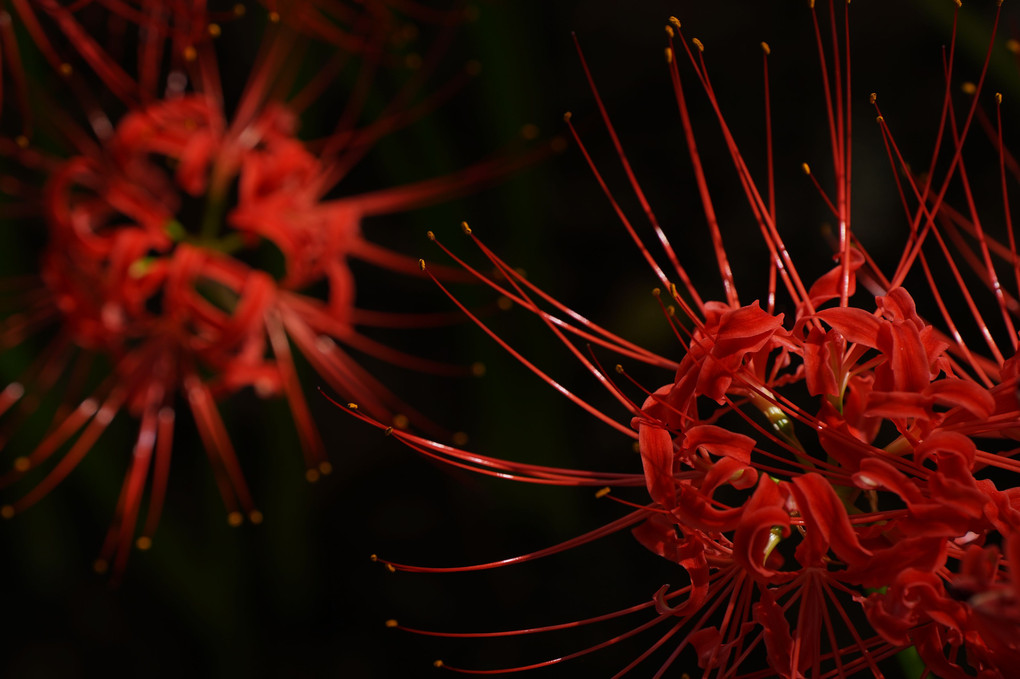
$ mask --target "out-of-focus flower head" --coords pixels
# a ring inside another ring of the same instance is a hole
[[[447,634],[452,637],[503,637],[556,631],[644,615],[630,630],[528,666],[476,670],[494,673],[546,667],[626,641],[646,631],[653,639],[614,677],[636,670],[654,677],[697,664],[707,677],[789,677],[882,676],[893,658],[913,646],[926,666],[939,677],[1009,677],[1020,659],[1020,467],[1015,459],[1020,432],[1018,305],[1020,265],[1009,207],[1008,153],[1002,144],[1001,96],[982,96],[993,38],[981,77],[961,104],[953,76],[955,29],[943,62],[945,87],[937,141],[923,173],[910,168],[896,142],[895,123],[874,110],[903,206],[886,229],[906,215],[905,242],[893,269],[883,270],[851,227],[851,110],[864,99],[850,83],[849,3],[828,3],[827,17],[810,8],[821,70],[834,184],[827,190],[807,164],[803,168],[836,222],[834,268],[813,282],[803,279],[785,244],[774,195],[771,128],[768,133],[766,177],[749,169],[712,86],[702,41],[685,39],[678,19],[667,24],[666,64],[725,295],[721,302],[703,298],[687,271],[689,252],[675,252],[632,170],[582,56],[582,63],[624,172],[668,264],[662,266],[615,197],[566,115],[578,145],[614,210],[660,282],[655,293],[683,351],[678,360],[650,352],[591,322],[549,296],[463,228],[500,274],[490,278],[443,246],[446,253],[501,294],[536,315],[621,405],[629,418],[621,422],[561,385],[475,318],[476,322],[536,374],[604,423],[636,441],[641,471],[612,473],[526,464],[445,446],[405,431],[391,434],[426,456],[488,475],[537,484],[594,487],[633,511],[578,538],[530,554],[466,567],[421,567],[381,560],[392,570],[447,572],[481,570],[541,558],[628,528],[645,548],[680,567],[682,574],[643,604],[583,620],[511,631]],[[690,70],[708,97],[753,220],[745,229],[759,233],[771,263],[766,283],[751,294],[730,265],[726,242],[751,235],[724,229],[717,216],[708,172],[700,156],[684,83]],[[983,118],[999,153],[993,171],[1001,181],[1005,220],[994,227],[981,217],[968,177],[963,144]],[[670,382],[648,388],[627,373],[626,362],[671,370]],[[614,374],[602,368],[599,352],[621,357]],[[923,300],[933,318],[922,317],[912,294]],[[647,494],[636,503],[627,488],[638,486]],[[958,295],[963,308],[950,309],[949,294]],[[762,42],[767,82],[770,47]],[[389,621],[389,626],[444,636]],[[988,104],[997,119],[977,115]],[[949,195],[961,196],[959,210],[950,205]]]
[[[14,3],[25,28],[77,98],[82,111],[64,110],[44,91],[25,90],[36,122],[0,140],[0,153],[16,167],[3,187],[17,209],[43,222],[46,233],[38,276],[8,281],[14,307],[0,330],[0,342],[6,349],[38,337],[51,338],[33,363],[2,390],[0,413],[7,413],[8,449],[20,450],[0,484],[18,496],[0,510],[8,519],[37,502],[73,470],[120,412],[140,420],[131,462],[96,569],[122,571],[132,544],[148,549],[164,502],[179,398],[187,402],[208,455],[232,525],[262,520],[216,402],[247,387],[262,396],[285,396],[297,427],[309,482],[332,470],[297,377],[294,347],[330,387],[398,426],[420,417],[350,356],[348,348],[411,368],[446,374],[470,374],[471,370],[404,354],[362,335],[356,325],[411,326],[437,322],[439,317],[357,309],[351,257],[397,272],[421,275],[416,261],[377,245],[362,234],[362,219],[419,207],[479,186],[525,161],[524,154],[501,155],[454,174],[368,193],[335,197],[335,188],[380,138],[418,119],[458,90],[474,69],[469,66],[424,97],[422,88],[447,50],[452,31],[464,16],[462,9],[425,10],[415,3],[288,3],[257,16],[240,5],[218,14],[199,1],[63,5]],[[219,68],[217,42],[233,29],[231,49],[262,25],[266,31],[238,95]],[[41,441],[19,444],[17,425],[53,389],[63,390],[62,402]],[[299,137],[302,116],[327,94],[334,103],[340,82],[348,89],[327,130],[314,140]],[[438,33],[423,56],[412,50],[415,33],[408,21],[422,12]],[[398,82],[395,93],[373,87],[381,70]],[[103,363],[111,368],[97,385],[89,375]],[[148,504],[142,528],[137,527],[147,486]],[[27,177],[40,176],[41,192]]]

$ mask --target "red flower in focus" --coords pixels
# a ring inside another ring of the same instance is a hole
[[[18,293],[26,309],[8,317],[0,335],[5,346],[17,345],[53,324],[59,329],[35,364],[2,392],[0,411],[35,409],[41,394],[66,383],[66,406],[58,411],[49,432],[0,479],[5,488],[40,468],[48,471],[1,512],[8,519],[38,501],[74,469],[119,412],[126,412],[140,421],[134,453],[96,569],[122,571],[133,541],[141,549],[150,547],[165,495],[179,395],[187,399],[233,525],[262,519],[241,472],[241,466],[216,402],[249,386],[262,396],[285,395],[299,432],[309,482],[332,470],[296,375],[293,345],[333,390],[362,402],[373,415],[400,423],[416,415],[349,355],[344,346],[416,369],[452,374],[470,371],[402,354],[359,333],[358,324],[415,325],[423,318],[357,310],[349,259],[356,258],[393,271],[420,275],[415,261],[372,244],[361,232],[362,219],[412,209],[479,185],[525,159],[495,158],[453,175],[367,194],[330,198],[335,187],[376,140],[418,116],[460,85],[459,76],[435,96],[416,102],[414,96],[443,49],[435,49],[377,119],[360,128],[357,124],[374,71],[391,59],[386,47],[397,20],[382,4],[369,2],[344,14],[358,40],[339,51],[306,83],[298,77],[299,56],[308,49],[297,29],[324,30],[326,26],[271,16],[266,41],[236,105],[228,112],[212,39],[223,31],[198,4],[146,3],[138,10],[115,4],[119,18],[136,22],[142,42],[136,77],[127,83],[98,67],[95,74],[129,107],[115,125],[91,103],[87,111],[95,138],[55,112],[56,129],[77,149],[71,157],[57,157],[20,139],[4,143],[3,154],[45,178],[42,200],[27,206],[42,206],[47,235],[40,271],[41,285],[27,284]],[[311,143],[297,137],[301,115],[353,58],[358,84],[334,132]],[[110,374],[93,390],[85,379],[95,362],[110,361]],[[87,58],[109,64],[112,58],[91,42],[78,45]],[[61,26],[74,20],[70,10],[45,6]],[[282,266],[261,268],[268,249],[282,256]],[[136,526],[147,484],[150,498],[140,535]],[[172,68],[160,84],[159,68],[165,49]],[[316,3],[291,3],[292,10],[306,9],[314,19]]]
[[[952,46],[947,56],[939,145],[924,177],[910,171],[883,116],[877,117],[908,218],[908,236],[895,270],[885,273],[851,229],[851,101],[848,48],[837,36],[848,36],[849,7],[838,13],[830,2],[827,28],[811,9],[829,120],[836,193],[831,197],[804,166],[839,227],[834,268],[811,285],[803,280],[782,239],[771,190],[762,191],[740,153],[710,82],[701,41],[684,41],[677,19],[668,26],[667,63],[725,294],[725,301],[704,301],[650,209],[596,91],[591,87],[624,169],[671,266],[661,267],[611,193],[576,132],[574,136],[618,216],[672,300],[663,310],[684,350],[679,362],[653,354],[609,332],[560,304],[500,259],[465,228],[500,275],[489,278],[444,249],[457,262],[540,319],[629,412],[629,429],[562,386],[474,319],[530,369],[599,419],[637,440],[641,472],[607,473],[524,464],[444,446],[406,432],[394,432],[403,443],[430,457],[485,474],[540,484],[597,487],[635,509],[616,521],[559,545],[511,559],[465,567],[430,568],[385,562],[391,569],[432,572],[479,570],[539,558],[628,527],[645,548],[681,567],[680,585],[665,585],[645,604],[575,622],[503,632],[452,634],[448,636],[509,636],[561,630],[646,611],[650,618],[624,633],[548,661],[504,669],[457,671],[496,673],[548,666],[602,649],[657,626],[661,635],[615,676],[624,675],[658,653],[657,677],[678,666],[688,648],[706,676],[785,677],[883,676],[886,661],[913,645],[928,668],[940,677],[1010,677],[1020,653],[1017,577],[1020,564],[1020,496],[1015,441],[1020,440],[1019,339],[1015,326],[1017,289],[1007,293],[1002,267],[1020,284],[1020,263],[1008,211],[1001,242],[983,228],[967,177],[963,148],[979,104],[987,64],[962,117],[953,109]],[[769,285],[751,302],[739,294],[697,146],[675,50],[682,49],[705,90],[770,259]],[[641,394],[636,400],[575,343],[578,339],[631,361],[664,368],[674,373],[668,384],[648,390],[617,367]],[[957,285],[988,355],[968,345],[944,299],[947,287],[932,275],[935,258],[940,258]],[[982,312],[957,263],[961,255],[991,292],[997,321]],[[953,210],[946,199],[950,185],[959,187],[968,210]],[[923,318],[907,285],[921,296],[942,318]],[[626,487],[643,486],[651,502],[626,501]],[[939,148],[948,149],[949,160],[936,166]],[[1007,157],[996,122],[999,158]]]

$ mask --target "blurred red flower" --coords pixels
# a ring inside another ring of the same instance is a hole
[[[22,310],[7,317],[0,340],[8,348],[58,328],[37,361],[2,392],[0,411],[32,412],[50,389],[67,388],[47,434],[0,479],[5,488],[39,469],[47,470],[23,495],[1,508],[7,519],[35,504],[74,469],[119,412],[126,412],[140,421],[134,452],[96,569],[122,571],[132,544],[150,547],[165,496],[179,396],[186,400],[207,452],[232,525],[262,521],[216,402],[247,387],[262,396],[285,395],[297,427],[309,482],[332,470],[297,377],[292,345],[333,390],[362,402],[373,415],[400,423],[417,416],[347,352],[347,347],[408,367],[445,374],[470,374],[470,369],[405,355],[362,335],[357,325],[413,326],[437,321],[436,317],[361,310],[355,307],[355,282],[348,263],[352,257],[400,273],[420,275],[416,261],[372,243],[360,230],[363,218],[413,209],[476,187],[525,161],[523,154],[499,156],[445,177],[334,199],[334,189],[378,139],[419,117],[462,86],[469,68],[427,97],[416,96],[443,53],[462,11],[433,11],[425,18],[441,22],[441,34],[424,59],[408,49],[407,20],[385,3],[287,3],[287,13],[270,11],[264,39],[236,104],[228,104],[214,42],[225,30],[218,21],[243,18],[243,6],[217,16],[200,3],[113,3],[89,21],[123,33],[132,26],[138,43],[134,73],[83,29],[77,6],[15,4],[42,51],[80,95],[90,80],[73,78],[34,19],[39,11],[73,43],[100,83],[125,109],[115,124],[104,111],[102,90],[81,95],[91,135],[57,108],[38,115],[45,132],[67,138],[74,152],[61,156],[21,135],[3,142],[2,154],[20,165],[19,176],[37,172],[46,184],[40,197],[20,181],[7,188],[28,211],[41,211],[47,234],[37,281],[11,281]],[[345,70],[355,83],[333,131],[311,142],[298,137],[301,116]],[[384,66],[410,73],[377,117],[362,124],[375,73]],[[307,36],[322,37],[327,28],[350,38],[325,42],[327,59],[310,78],[299,72],[304,57],[319,59]],[[93,366],[109,362],[109,375],[96,386],[86,379]],[[147,484],[150,488],[144,526],[136,528]]]

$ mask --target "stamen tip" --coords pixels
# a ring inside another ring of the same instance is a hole
[[[426,271],[426,267],[425,260],[423,259],[419,259],[418,262],[419,262],[419,266],[422,271]]]
[[[563,116],[563,120],[568,123],[569,123],[572,117],[572,113],[568,111],[569,112],[565,112]]]
[[[965,94],[972,95],[976,93],[977,89],[976,85],[972,82],[966,81],[961,84],[961,89]]]
[[[358,408],[358,404],[353,402],[348,402],[346,405],[347,408],[351,410],[357,410]]]
[[[997,92],[995,95],[995,101],[997,105],[1002,103],[1002,94]]]
[[[443,661],[439,659],[438,659],[433,662],[433,666],[436,668],[442,668],[444,665]]]
[[[472,230],[466,221],[462,221],[460,226],[465,235],[470,235],[472,234]]]
[[[873,92],[869,94],[869,103],[873,105],[874,104],[876,103],[877,99],[877,92]]]
[[[703,53],[705,48],[704,49],[704,45],[698,38],[694,38],[693,37],[692,42],[699,52]]]
[[[770,55],[771,51],[770,47],[767,42],[762,41],[760,44],[763,51],[766,56]]]
[[[681,29],[681,24],[677,17],[671,15],[668,19],[669,23],[678,31]]]
[[[436,239],[435,235],[433,231],[429,230],[426,234],[427,238],[434,243]]]
[[[611,493],[611,489],[608,485],[598,490],[595,494],[596,498],[603,498]]]
[[[152,539],[149,537],[144,535],[137,538],[135,542],[136,548],[141,551],[149,550],[152,546]]]
[[[393,619],[389,619],[385,621],[385,627],[390,628],[395,628],[399,626],[399,624],[397,620]]]
[[[239,511],[233,511],[228,514],[227,518],[228,524],[232,527],[236,527],[240,526],[243,522],[243,514]]]

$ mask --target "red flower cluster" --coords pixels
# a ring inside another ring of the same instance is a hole
[[[898,267],[887,277],[850,229],[850,91],[847,37],[848,6],[837,12],[830,3],[830,25],[826,31],[811,7],[827,106],[836,190],[832,198],[815,182],[839,226],[835,268],[806,286],[784,245],[770,192],[761,192],[738,149],[711,86],[700,40],[685,41],[675,18],[668,27],[667,63],[726,294],[726,302],[704,301],[661,230],[631,169],[596,91],[595,96],[628,178],[681,285],[672,284],[613,197],[576,133],[575,138],[622,222],[673,299],[663,309],[685,351],[678,364],[627,342],[556,302],[471,236],[501,275],[491,279],[454,257],[482,280],[540,318],[631,413],[630,429],[583,401],[496,338],[537,374],[602,420],[637,439],[643,473],[617,474],[545,467],[478,455],[396,431],[402,442],[429,456],[494,476],[544,484],[607,486],[599,495],[642,484],[652,501],[610,524],[555,547],[512,559],[460,568],[427,568],[384,562],[397,570],[450,571],[490,568],[549,555],[629,526],[641,545],[685,570],[684,585],[661,587],[647,604],[577,622],[511,632],[458,634],[449,636],[498,636],[560,630],[651,609],[655,614],[630,632],[549,661],[492,672],[547,666],[598,650],[661,624],[665,629],[657,640],[615,676],[629,672],[658,651],[661,677],[688,648],[707,677],[788,677],[883,676],[884,661],[913,646],[928,669],[940,677],[1009,677],[1020,660],[1020,449],[1020,341],[1013,320],[1020,291],[1007,292],[996,270],[1004,265],[1019,282],[1020,265],[1006,199],[1005,244],[983,230],[967,178],[962,147],[979,107],[983,76],[961,121],[952,102],[952,50],[948,56],[940,138],[948,137],[949,165],[942,178],[910,172],[882,115],[877,118],[897,179],[911,228]],[[707,186],[674,53],[683,48],[716,114],[743,190],[770,254],[771,274],[765,304],[741,302]],[[646,390],[639,406],[572,339],[614,351],[625,359],[674,370],[674,379],[658,389]],[[946,289],[932,278],[933,251],[945,260],[992,355],[987,359],[967,343],[943,300]],[[961,255],[994,295],[1007,343],[997,343],[956,262]],[[946,330],[921,316],[904,284],[908,275],[922,277]],[[954,211],[946,202],[947,188],[956,181],[962,187],[968,210]],[[777,287],[789,298],[789,314],[777,313]]]
[[[67,392],[47,434],[0,479],[5,488],[39,469],[48,469],[22,497],[1,508],[7,519],[40,500],[82,460],[119,411],[141,420],[134,451],[97,569],[123,570],[131,544],[149,548],[165,496],[178,396],[185,397],[211,462],[232,525],[262,520],[215,402],[248,387],[261,396],[285,395],[296,423],[310,482],[332,471],[297,377],[292,344],[333,390],[362,401],[373,415],[400,423],[416,415],[349,355],[342,345],[412,368],[463,375],[471,371],[401,354],[359,333],[357,325],[413,326],[437,319],[357,310],[350,257],[395,271],[420,275],[415,261],[375,245],[361,233],[362,218],[406,210],[448,197],[502,173],[525,158],[497,158],[446,177],[360,195],[331,198],[330,193],[379,138],[414,120],[460,86],[467,70],[431,97],[416,98],[462,12],[429,10],[424,18],[442,22],[440,39],[424,60],[411,52],[396,60],[410,25],[385,3],[286,3],[287,11],[268,13],[267,34],[237,104],[228,111],[213,39],[225,31],[214,19],[241,18],[243,5],[221,17],[208,12],[202,2],[111,3],[98,25],[138,28],[137,72],[132,74],[81,27],[80,8],[41,2],[40,10],[80,52],[80,58],[127,110],[114,125],[89,93],[83,100],[93,136],[57,111],[39,118],[75,147],[71,157],[54,156],[22,135],[3,142],[3,155],[44,178],[42,197],[16,184],[12,193],[33,213],[41,211],[47,234],[38,281],[17,289],[25,311],[8,316],[0,334],[4,346],[19,344],[55,323],[58,332],[34,365],[5,388],[0,409],[35,410],[40,396],[56,386]],[[333,132],[311,143],[297,137],[300,116],[346,68],[356,84]],[[373,76],[381,66],[411,67],[411,76],[378,118],[359,125]],[[21,20],[74,90],[83,87],[44,35],[31,5],[16,2]],[[300,57],[311,54],[307,35],[328,39],[330,57],[310,80],[299,75]],[[110,374],[96,387],[85,379],[94,364],[110,363]],[[149,509],[139,537],[136,526],[146,485],[151,483]],[[398,3],[414,15],[415,3]]]

